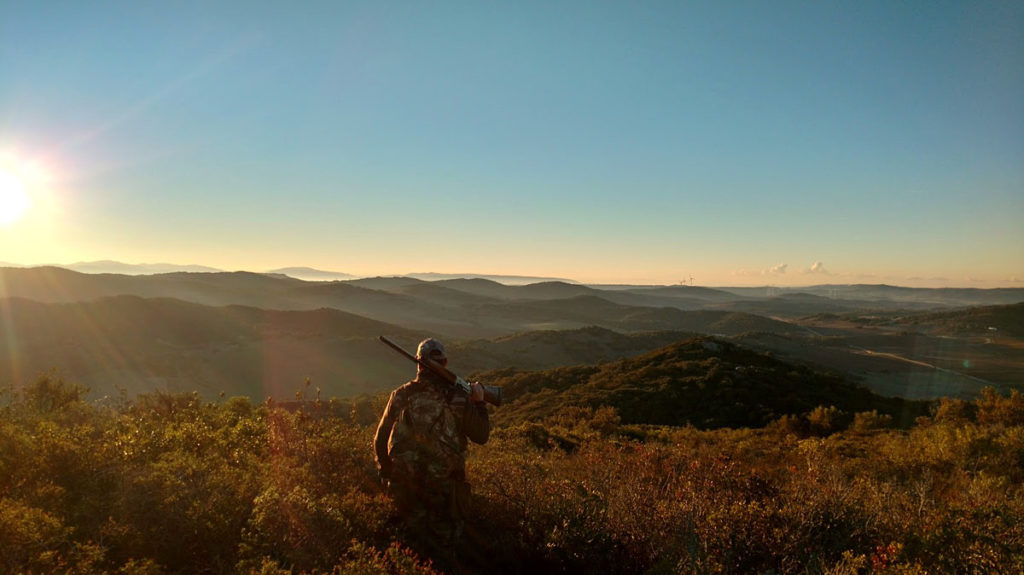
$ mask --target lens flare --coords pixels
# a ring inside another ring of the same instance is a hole
[[[23,183],[19,177],[13,173],[0,169],[0,226],[10,225],[22,218],[28,210],[31,204]]]

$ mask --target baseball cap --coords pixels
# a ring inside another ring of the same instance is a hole
[[[424,359],[441,360],[446,359],[446,354],[444,346],[439,340],[433,338],[429,338],[420,342],[417,349],[416,356],[417,358]]]

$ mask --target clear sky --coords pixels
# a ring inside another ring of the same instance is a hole
[[[993,287],[1024,286],[1024,2],[909,2],[614,2],[606,1],[428,2],[103,2],[3,0],[0,4],[0,261],[26,265],[110,259],[131,263],[166,262],[258,271],[298,265],[369,276],[425,272],[553,276],[598,283],[676,283],[693,275],[695,285],[786,285],[844,283]]]

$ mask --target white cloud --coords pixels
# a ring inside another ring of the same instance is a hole
[[[807,274],[832,275],[832,273],[825,269],[823,262],[819,261],[815,261],[809,269],[805,269],[803,273]]]
[[[770,268],[765,271],[765,275],[774,275],[785,274],[789,264],[784,263],[780,263]]]

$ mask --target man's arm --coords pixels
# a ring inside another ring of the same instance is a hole
[[[476,443],[483,444],[488,440],[490,430],[489,417],[486,405],[483,401],[473,401],[468,397],[463,413],[463,432],[467,438]]]
[[[392,461],[388,453],[388,441],[397,416],[401,409],[396,405],[396,397],[398,394],[398,390],[394,390],[391,395],[383,413],[374,437],[374,446],[375,458],[381,478],[390,478]]]

